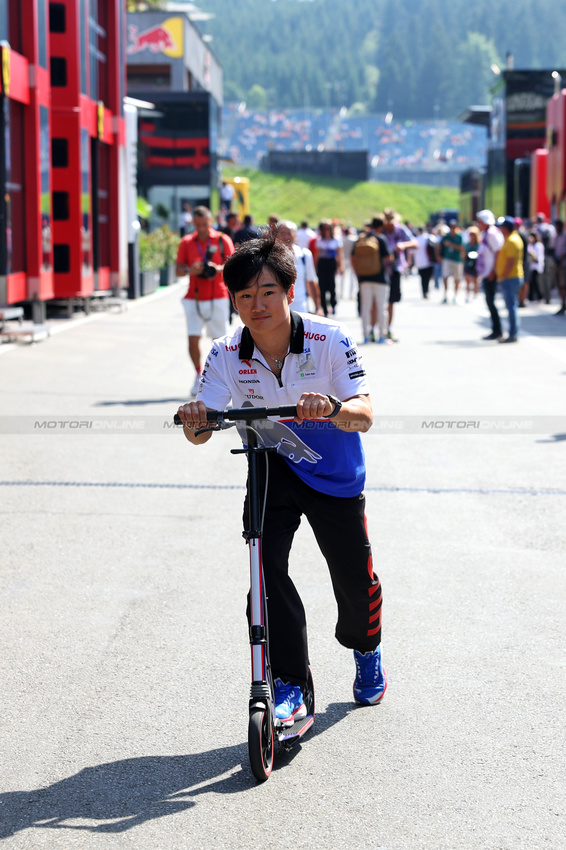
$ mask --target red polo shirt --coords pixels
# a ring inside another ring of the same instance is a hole
[[[201,242],[196,231],[182,238],[178,249],[177,264],[185,265],[189,267],[198,261],[205,261],[208,246],[213,246],[215,250],[214,254],[210,257],[210,261],[218,265],[223,265],[228,258],[234,253],[234,246],[230,237],[210,228],[207,241]],[[196,299],[203,301],[215,299],[228,298],[229,294],[223,280],[223,276],[221,271],[212,278],[202,278],[191,275],[188,289],[185,298]],[[220,239],[223,243],[223,257],[219,245]]]

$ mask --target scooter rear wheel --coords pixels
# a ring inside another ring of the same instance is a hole
[[[314,686],[311,668],[309,665],[308,671],[308,675],[306,689],[304,695],[304,700],[307,711],[307,714],[311,715],[314,719],[315,713],[315,699]]]
[[[269,710],[262,708],[254,708],[250,710],[248,732],[248,746],[250,763],[253,774],[260,783],[268,779],[273,769],[274,747],[274,730]]]

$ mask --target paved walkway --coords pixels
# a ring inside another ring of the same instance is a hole
[[[481,296],[470,304],[440,305],[437,291],[423,302],[417,278],[409,279],[394,319],[398,345],[364,347],[377,422],[364,439],[367,461],[367,516],[377,570],[384,586],[384,655],[390,688],[380,708],[354,708],[351,697],[353,658],[333,640],[335,605],[326,569],[308,527],[298,530],[291,567],[308,611],[311,660],[317,693],[315,733],[290,755],[280,755],[270,781],[258,788],[249,770],[246,743],[249,658],[244,613],[248,566],[239,528],[245,463],[228,452],[238,441],[231,431],[194,450],[169,423],[191,384],[179,284],[131,306],[127,312],[59,322],[62,330],[38,345],[0,346],[0,444],[1,544],[0,835],[6,848],[134,848],[138,850],[237,850],[264,843],[274,848],[426,850],[562,850],[564,843],[564,708],[566,697],[564,666],[566,451],[566,320],[553,315],[558,305],[522,310],[523,336],[515,347],[482,342],[488,316]],[[352,300],[337,311],[357,339],[361,330]]]

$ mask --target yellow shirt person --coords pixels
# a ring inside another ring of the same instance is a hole
[[[506,238],[504,243],[497,255],[496,262],[496,273],[498,280],[519,278],[523,280],[524,274],[523,260],[524,246],[521,237],[515,229],[510,232],[505,228],[503,232]]]

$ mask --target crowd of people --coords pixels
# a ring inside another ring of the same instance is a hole
[[[433,288],[438,291],[441,305],[474,300],[483,289],[492,327],[485,340],[512,343],[518,340],[521,307],[541,302],[549,304],[556,288],[560,299],[559,315],[566,313],[566,234],[562,220],[550,221],[540,212],[532,222],[506,216],[496,219],[491,210],[480,210],[474,223],[463,228],[456,219],[431,225],[414,226],[389,208],[356,228],[335,218],[323,218],[315,229],[306,220],[298,224],[273,213],[266,223],[293,252],[296,269],[294,310],[334,318],[340,300],[356,298],[362,329],[361,342],[389,345],[397,341],[393,328],[395,305],[401,301],[403,281],[411,273],[419,275],[423,299],[428,299]],[[195,379],[190,394],[195,395],[202,370],[200,340],[205,330],[212,339],[225,334],[234,311],[221,273],[225,262],[242,244],[262,233],[250,214],[242,217],[226,202],[214,223],[210,210],[198,206],[192,213],[193,232],[183,237],[178,254],[177,275],[190,274],[189,288],[183,301],[186,311],[190,358],[195,368]],[[499,287],[508,313],[508,332],[504,335],[502,321],[494,298]]]
[[[356,150],[367,150],[370,161],[379,168],[419,168],[444,170],[480,167],[485,158],[486,138],[485,128],[446,121],[394,121],[390,115],[343,115],[335,110],[251,110],[240,104],[228,104],[223,107],[222,126],[226,135],[221,141],[223,154],[242,164],[256,166],[268,151],[318,150],[329,149],[349,151]]]

